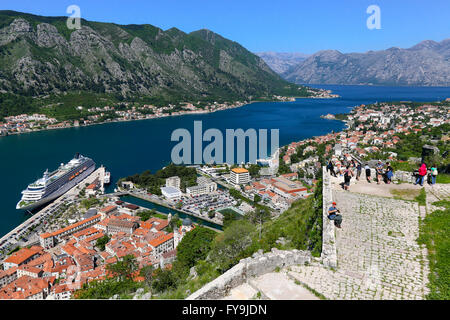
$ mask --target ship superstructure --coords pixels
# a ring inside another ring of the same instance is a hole
[[[65,193],[84,179],[95,170],[95,162],[89,158],[77,153],[73,159],[66,164],[61,164],[59,168],[52,172],[45,171],[43,177],[28,185],[27,189],[22,191],[22,197],[15,209],[30,210],[40,206],[60,196]]]

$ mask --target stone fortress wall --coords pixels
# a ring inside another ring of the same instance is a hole
[[[322,243],[322,251],[321,256],[322,262],[325,267],[336,268],[337,266],[337,253],[336,249],[335,228],[334,224],[332,220],[328,219],[328,208],[331,207],[333,201],[332,196],[331,183],[330,178],[330,173],[327,172],[325,166],[323,166],[323,190],[322,188],[323,196],[323,220]]]
[[[297,265],[306,265],[311,263],[312,256],[309,251],[292,250],[286,251],[273,248],[271,252],[263,253],[261,249],[251,257],[242,260],[236,265],[226,272],[189,296],[185,300],[195,300],[218,299],[225,297],[229,293],[231,289],[236,287],[246,282],[252,278],[274,271],[278,268],[282,268]]]

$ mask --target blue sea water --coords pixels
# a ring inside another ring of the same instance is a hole
[[[437,101],[450,97],[450,87],[393,87],[320,85],[315,87],[329,89],[342,97],[335,99],[298,99],[294,102],[268,102],[254,103],[238,108],[206,114],[178,116],[156,119],[106,124],[84,127],[45,131],[4,137],[0,137],[0,236],[5,234],[30,216],[14,208],[20,197],[20,193],[29,183],[42,176],[45,169],[54,170],[60,163],[69,161],[75,153],[79,152],[94,159],[98,165],[102,164],[112,173],[112,185],[120,178],[147,170],[154,172],[170,162],[172,149],[177,143],[170,140],[172,131],[178,128],[193,129],[193,120],[202,120],[203,132],[209,128],[218,128],[225,134],[225,129],[279,129],[279,141],[281,145],[311,137],[341,130],[345,125],[339,121],[321,119],[319,115],[347,112],[356,105],[387,101]]]

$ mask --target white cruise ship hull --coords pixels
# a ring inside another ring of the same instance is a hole
[[[90,167],[85,171],[78,176],[73,179],[60,187],[60,188],[44,198],[33,202],[24,206],[20,206],[20,201],[16,204],[16,209],[21,210],[31,210],[41,206],[59,197],[64,194],[83,180],[92,173],[95,169],[95,165]]]

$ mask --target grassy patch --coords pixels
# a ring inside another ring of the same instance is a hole
[[[447,208],[447,209],[450,208],[450,201],[448,200],[441,200],[439,201],[438,201],[431,203],[435,206]]]
[[[315,195],[306,199],[299,200],[293,203],[289,209],[284,212],[276,219],[267,222],[263,225],[261,242],[259,244],[264,251],[270,251],[271,248],[276,247],[280,249],[292,249],[307,250],[311,251],[312,255],[317,257],[321,255],[322,239],[322,182],[320,180],[317,186]],[[275,241],[281,237],[285,238],[288,242],[283,247]]]
[[[389,231],[388,234],[388,236],[397,237],[404,237],[404,234],[402,232],[398,231]]]
[[[396,171],[403,171],[412,172],[417,169],[417,164],[412,163],[407,161],[394,161],[390,163],[392,164],[391,165],[395,172]]]
[[[428,256],[430,264],[429,284],[428,285],[431,291],[427,297],[427,299],[436,300],[450,300],[450,213],[450,209],[448,208],[444,210],[437,210],[426,216],[420,227],[420,235],[418,241],[421,244],[425,244],[428,250]]]
[[[439,183],[446,184],[450,183],[450,174],[438,174],[436,178],[436,183]]]
[[[423,187],[420,191],[419,195],[414,198],[419,204],[419,205],[424,206],[426,205],[426,193],[424,188]]]
[[[394,195],[394,198],[402,200],[415,200],[416,197],[420,195],[420,191],[417,189],[393,189],[389,191],[392,193],[390,194]]]
[[[327,300],[327,298],[322,294],[313,289],[307,285],[302,283],[296,279],[294,280],[295,284],[299,285],[305,288],[315,295],[317,297],[322,300]]]

